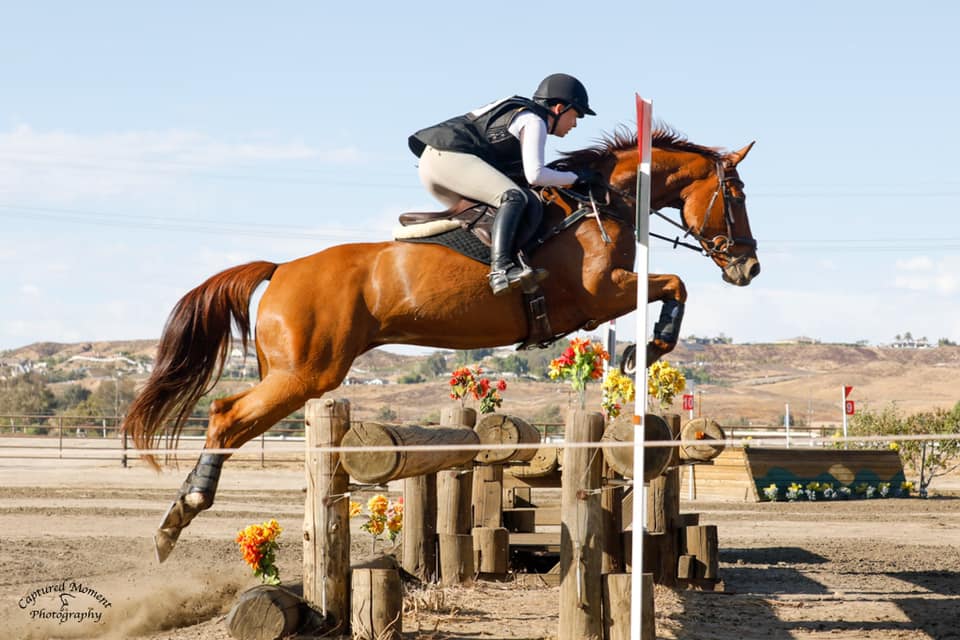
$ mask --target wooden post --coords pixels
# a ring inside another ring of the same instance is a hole
[[[473,428],[476,423],[477,418],[477,414],[475,409],[468,407],[463,407],[456,405],[444,407],[441,411],[440,422],[440,426],[459,426]]]
[[[665,474],[654,479],[649,484],[647,520],[648,540],[651,544],[650,553],[646,554],[645,569],[651,570],[656,583],[675,588],[677,581],[677,577],[680,517],[679,510],[680,481],[678,468],[679,456],[676,448],[671,448],[670,469]],[[670,429],[672,438],[680,433],[680,416],[675,414],[664,417]]]
[[[602,522],[598,490],[601,485],[601,469],[602,455],[598,449],[565,447],[562,476],[560,569],[561,573],[560,598],[560,614],[558,640],[580,640],[586,638],[600,638],[602,633],[602,607],[601,558]],[[573,410],[567,417],[566,438],[567,443],[599,442],[603,431],[603,418],[601,414]]]
[[[258,585],[243,593],[227,615],[226,622],[230,636],[239,640],[280,640],[293,634],[300,623],[300,611],[301,599],[283,588],[267,585]]]
[[[304,599],[315,609],[321,612],[333,628],[345,630],[349,620],[348,574],[350,563],[349,502],[347,496],[349,476],[340,464],[338,453],[316,453],[314,448],[338,446],[349,427],[350,406],[348,400],[316,399],[306,403],[306,472],[307,492],[304,523],[303,576]]]
[[[504,465],[499,464],[475,466],[473,476],[472,500],[473,512],[473,526],[496,528],[502,526],[503,493],[503,477]]]
[[[437,552],[436,548],[437,538],[437,477],[434,473],[403,479],[404,503],[403,552],[403,568],[408,572],[426,582],[435,582],[437,575]]]
[[[402,605],[403,591],[398,571],[389,569],[361,569],[355,568],[352,573],[352,586],[353,598],[351,622],[353,640],[400,640],[402,631]]]
[[[509,557],[509,533],[505,528],[493,527],[475,527],[472,532],[473,536],[474,567],[477,573],[495,577],[503,576],[507,573]]]
[[[692,558],[686,561],[688,568],[689,579],[699,579],[711,581],[718,581],[718,538],[716,525],[702,525],[698,526],[687,526],[684,530],[684,536],[683,553]]]
[[[631,580],[634,574],[619,573],[603,575],[603,640],[630,640]],[[656,640],[655,629],[654,585],[652,573],[642,573],[644,601],[642,604],[643,618],[641,622],[641,640]]]
[[[471,504],[473,476],[472,469],[441,470],[437,475],[437,525],[440,579],[444,586],[456,585],[472,579],[475,571],[473,561],[473,542],[470,533],[472,526],[472,511]],[[473,408],[444,407],[441,413],[441,426],[460,426],[464,428],[471,427],[476,423],[476,413]]]
[[[440,573],[441,583],[445,586],[451,586],[471,581],[474,577],[476,570],[474,562],[474,543],[472,534],[438,533],[438,541],[440,560]]]
[[[601,494],[601,509],[603,524],[602,528],[603,538],[601,561],[601,574],[621,573],[624,569],[623,547],[622,540],[622,512],[623,488],[608,484],[612,480],[618,480],[621,476],[604,462],[602,471],[605,482],[604,490]]]

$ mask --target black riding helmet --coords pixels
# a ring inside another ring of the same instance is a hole
[[[570,108],[574,108],[582,115],[597,115],[589,106],[588,95],[585,87],[579,80],[572,76],[561,73],[548,75],[542,80],[533,96],[533,100],[539,103],[547,104],[557,101],[565,104]]]

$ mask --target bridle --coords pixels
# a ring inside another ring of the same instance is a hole
[[[719,256],[725,259],[731,265],[744,261],[747,256],[734,256],[729,251],[735,246],[746,246],[756,252],[757,242],[753,237],[735,236],[733,230],[735,222],[733,205],[744,205],[745,197],[732,195],[731,186],[742,188],[743,183],[736,174],[727,176],[722,163],[718,161],[716,165],[717,187],[712,195],[699,229],[686,225],[681,210],[679,222],[657,209],[650,208],[650,213],[664,220],[668,223],[684,232],[683,237],[691,237],[700,244],[694,244],[682,241],[680,235],[673,238],[652,232],[648,235],[669,242],[676,248],[680,246],[693,250],[712,258]],[[718,197],[722,198],[723,206],[722,213],[727,233],[720,233],[708,238],[703,234]],[[627,200],[637,201],[633,195],[610,186],[609,190]]]

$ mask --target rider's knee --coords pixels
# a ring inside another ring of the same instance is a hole
[[[515,203],[526,208],[529,204],[530,199],[525,191],[519,188],[515,188],[513,189],[509,189],[501,194],[500,199],[500,205],[501,207],[508,203]]]

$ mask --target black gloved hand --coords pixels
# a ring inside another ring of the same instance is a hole
[[[579,169],[575,171],[578,177],[573,186],[575,187],[588,187],[597,186],[606,187],[607,185],[606,181],[602,174],[593,169],[586,168],[584,169]]]

